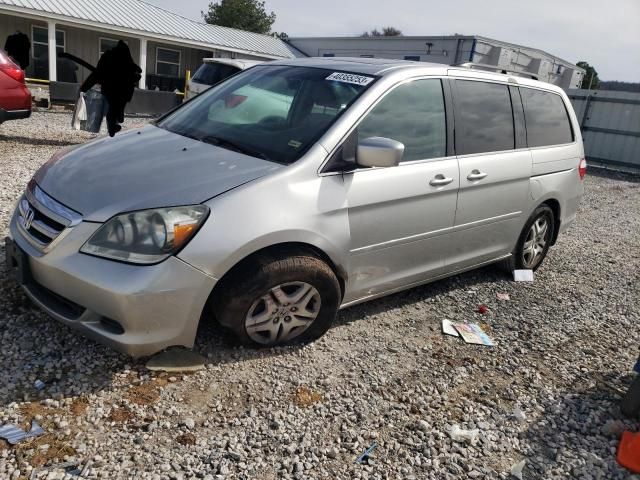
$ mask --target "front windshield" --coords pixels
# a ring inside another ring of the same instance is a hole
[[[294,162],[307,150],[374,80],[371,76],[357,75],[316,68],[284,66],[258,66],[245,71],[210,89],[158,122],[158,126],[178,134],[276,162],[288,164]]]

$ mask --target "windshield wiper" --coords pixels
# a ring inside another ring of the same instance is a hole
[[[267,155],[262,152],[257,150],[235,142],[231,140],[216,136],[212,135],[207,135],[198,138],[200,141],[224,148],[230,149],[247,155],[263,159],[268,161],[272,161]]]

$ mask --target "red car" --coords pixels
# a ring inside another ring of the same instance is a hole
[[[6,54],[4,50],[0,49],[0,124],[7,120],[11,120],[27,118],[31,115],[31,94],[25,85],[25,80],[24,71]]]

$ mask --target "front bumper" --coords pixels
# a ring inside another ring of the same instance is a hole
[[[17,110],[7,110],[0,108],[0,123],[10,120],[17,120],[22,119],[29,118],[31,114],[31,109]]]
[[[157,265],[142,266],[120,263],[79,253],[79,249],[102,224],[84,222],[72,227],[60,242],[46,254],[41,253],[27,241],[17,227],[17,217],[14,213],[10,226],[10,240],[24,252],[29,274],[22,277],[24,290],[31,300],[52,317],[92,338],[121,352],[136,357],[150,355],[170,346],[179,345],[192,348],[202,312],[216,280],[174,256]]]

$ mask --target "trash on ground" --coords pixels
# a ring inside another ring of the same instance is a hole
[[[476,443],[479,433],[479,429],[468,430],[462,429],[457,425],[453,425],[449,430],[449,434],[451,438],[454,442],[467,442],[472,444]]]
[[[526,419],[526,415],[518,406],[514,407],[513,412],[514,417],[520,422],[524,422]]]
[[[522,460],[511,467],[510,474],[514,477],[520,480],[524,479],[523,478],[523,469],[526,463],[526,460]]]
[[[25,439],[36,437],[44,434],[45,432],[35,420],[32,420],[30,432],[27,432],[16,426],[11,424],[0,426],[0,438],[2,438],[9,442],[9,444],[14,445]]]
[[[509,301],[510,299],[510,295],[507,293],[497,293],[496,296],[497,300],[502,301]]]
[[[515,270],[513,271],[514,279],[516,282],[533,282],[534,280],[533,270]]]
[[[44,382],[38,379],[34,382],[34,386],[36,389],[36,390],[40,391],[44,389],[46,385]]]
[[[146,364],[146,369],[153,371],[176,372],[194,372],[204,369],[205,358],[192,350],[177,348],[173,348],[160,353],[152,357]]]
[[[452,336],[459,337],[459,334],[453,325],[454,325],[452,321],[447,319],[443,319],[442,322],[442,330],[443,334],[449,335]]]
[[[480,306],[479,304],[477,311],[479,312],[477,313],[483,314],[483,315],[488,313],[489,311],[488,305],[482,304]]]
[[[488,346],[495,346],[491,339],[480,326],[474,323],[454,323],[453,325],[466,343],[483,345]]]
[[[374,441],[369,448],[368,448],[356,459],[356,463],[361,464],[368,460],[369,457],[375,448],[379,445]]]
[[[617,457],[618,463],[629,470],[634,473],[640,473],[640,432],[636,433],[628,431],[623,431],[618,450]]]

